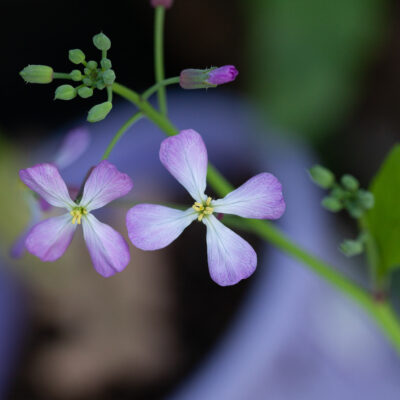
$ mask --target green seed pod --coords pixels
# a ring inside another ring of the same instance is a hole
[[[96,61],[92,60],[90,61],[88,61],[87,66],[88,69],[91,70],[95,70],[97,68],[98,64]]]
[[[343,206],[341,202],[337,199],[333,197],[329,196],[327,196],[322,200],[321,205],[328,210],[332,212],[337,212],[341,210],[342,210]]]
[[[110,49],[111,47],[111,42],[109,38],[104,34],[103,33],[99,33],[93,37],[93,42],[96,48],[102,51],[106,51]]]
[[[58,87],[55,92],[55,96],[54,99],[66,100],[70,100],[76,97],[77,93],[76,89],[70,85],[65,84]]]
[[[371,192],[361,189],[357,192],[357,199],[361,207],[362,207],[365,209],[371,209],[374,205],[374,196]]]
[[[112,107],[112,103],[107,101],[107,102],[102,103],[95,106],[90,109],[88,115],[87,120],[90,122],[97,122],[103,120],[108,114],[111,111]]]
[[[71,71],[70,76],[73,81],[81,81],[82,79],[82,75],[81,71],[76,69],[76,70]]]
[[[309,169],[309,173],[312,179],[315,183],[321,187],[326,189],[331,188],[333,184],[335,181],[335,177],[333,173],[329,170],[326,168],[319,165],[316,165]]]
[[[110,69],[102,73],[103,80],[106,85],[112,85],[114,82],[116,77],[115,72],[111,69]]]
[[[85,61],[85,54],[79,49],[71,49],[73,50],[69,50],[69,59],[72,63],[77,64],[79,64]]]
[[[78,89],[78,95],[83,98],[88,98],[92,96],[93,94],[93,89],[85,86]]]
[[[346,174],[342,176],[341,181],[342,184],[345,189],[355,192],[359,187],[359,183],[357,179],[353,176],[348,174]]]
[[[363,243],[360,241],[356,240],[352,240],[346,239],[341,244],[339,248],[342,253],[349,257],[361,254],[363,252],[364,248]]]
[[[23,69],[20,73],[21,76],[26,82],[31,83],[46,84],[52,82],[53,78],[53,70],[51,67],[42,65],[29,65]]]
[[[102,68],[105,70],[107,70],[111,68],[112,66],[111,60],[107,58],[103,58],[105,59],[102,59],[100,63]]]

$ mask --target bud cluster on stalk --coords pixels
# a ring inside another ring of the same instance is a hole
[[[83,70],[75,69],[69,73],[55,73],[51,67],[42,65],[29,65],[20,72],[21,77],[28,83],[33,83],[46,84],[51,82],[55,79],[68,79],[78,83],[78,85],[64,84],[56,87],[54,99],[63,100],[71,100],[78,96],[85,99],[91,97],[96,89],[100,90],[107,89],[107,101],[96,105],[89,110],[87,120],[90,122],[97,122],[103,120],[112,109],[112,85],[116,78],[115,72],[112,68],[111,60],[107,58],[107,52],[111,47],[111,41],[105,34],[99,33],[93,37],[93,44],[103,54],[99,63],[93,60],[86,60],[86,56],[82,50],[78,49],[73,49],[69,50],[69,59],[73,64],[82,65]]]

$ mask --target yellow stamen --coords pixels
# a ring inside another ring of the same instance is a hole
[[[78,223],[76,224],[81,224],[81,220],[83,215],[87,215],[88,214],[87,210],[83,207],[75,207],[70,213],[70,214],[72,217],[72,224]]]
[[[205,203],[195,202],[192,207],[199,214],[197,219],[201,222],[205,215],[210,215],[213,213],[214,209],[210,205],[212,201],[212,197],[208,197]]]

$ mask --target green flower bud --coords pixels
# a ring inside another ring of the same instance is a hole
[[[92,82],[93,83],[91,79],[91,78],[86,77],[84,78],[83,79],[83,83],[87,86],[92,86]]]
[[[323,199],[321,203],[323,207],[332,212],[337,212],[341,210],[342,210],[343,206],[341,202],[337,199],[333,197],[329,196]]]
[[[107,101],[107,102],[102,103],[95,106],[90,109],[88,115],[87,120],[90,122],[97,122],[103,120],[108,114],[111,111],[112,107],[112,103]]]
[[[109,38],[104,34],[103,33],[99,33],[93,37],[93,42],[96,48],[102,51],[106,51],[110,49],[111,47],[111,42]]]
[[[96,88],[100,90],[103,90],[105,87],[106,86],[103,80],[101,79],[100,79],[96,81]]]
[[[365,209],[369,209],[373,208],[374,204],[374,196],[371,192],[361,189],[357,192],[357,199],[360,205]]]
[[[347,174],[346,174],[342,176],[341,181],[342,184],[344,188],[350,191],[356,191],[359,187],[359,183],[357,179],[351,175]]]
[[[79,64],[85,61],[85,54],[79,49],[71,49],[73,50],[69,50],[69,59],[71,62],[75,64]]]
[[[72,80],[77,81],[81,81],[82,79],[82,75],[81,71],[76,69],[76,70],[71,71],[70,76]]]
[[[348,204],[346,204],[346,208],[351,217],[357,219],[361,218],[364,213],[364,210],[357,202],[348,202]]]
[[[105,70],[107,70],[111,68],[112,66],[111,60],[107,58],[103,58],[100,63],[102,68]]]
[[[28,83],[33,83],[46,84],[52,82],[53,78],[53,70],[51,67],[42,65],[29,65],[23,69],[20,73],[21,77]]]
[[[84,70],[84,74],[88,76],[91,74],[92,70],[87,67],[85,67]]]
[[[93,89],[85,86],[78,89],[78,95],[83,98],[88,98],[92,96],[93,94]]]
[[[327,189],[331,187],[335,181],[335,177],[333,173],[329,170],[326,168],[319,165],[316,165],[311,168],[310,167],[309,173],[313,181],[318,185],[323,188]]]
[[[76,97],[77,93],[76,89],[70,85],[66,84],[58,87],[55,92],[55,96],[54,99],[66,100],[70,100]]]
[[[363,252],[364,248],[363,243],[360,241],[356,240],[352,240],[346,239],[341,244],[339,248],[342,253],[349,257],[361,254]]]
[[[116,77],[115,72],[111,69],[110,69],[102,73],[103,80],[106,85],[110,85],[114,83]]]
[[[88,69],[91,70],[95,70],[97,68],[98,64],[96,61],[92,60],[90,61],[88,61],[87,66]]]
[[[333,188],[330,194],[330,196],[334,197],[339,200],[343,200],[346,196],[347,192],[340,187],[338,186],[337,186]]]

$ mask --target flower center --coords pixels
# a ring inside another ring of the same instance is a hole
[[[193,206],[192,207],[194,210],[198,212],[198,221],[202,221],[205,215],[210,215],[212,214],[214,210],[213,207],[210,206],[212,199],[211,197],[208,197],[205,203],[203,203],[195,202]]]
[[[72,217],[72,224],[79,223],[77,224],[81,224],[81,220],[83,215],[87,215],[88,213],[88,211],[83,207],[79,206],[74,208],[73,209],[70,213],[70,214]]]

